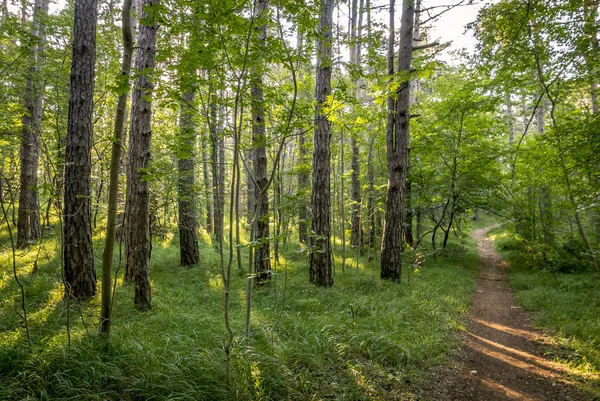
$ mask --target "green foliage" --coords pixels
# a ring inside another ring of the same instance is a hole
[[[305,257],[297,253],[295,246],[284,253],[272,286],[255,290],[250,339],[242,338],[246,280],[239,277],[232,282],[231,316],[236,338],[233,348],[234,373],[230,391],[224,384],[224,354],[222,348],[226,333],[222,319],[223,287],[217,253],[207,242],[201,249],[201,267],[183,268],[177,266],[178,251],[173,238],[154,243],[152,263],[153,310],[142,314],[136,311],[130,299],[132,288],[118,281],[113,330],[109,349],[95,331],[99,310],[98,298],[88,304],[70,305],[72,347],[67,348],[66,325],[67,311],[61,288],[55,244],[50,238],[46,244],[51,260],[42,262],[37,273],[27,272],[28,260],[23,254],[19,259],[20,273],[27,276],[27,297],[35,346],[35,354],[27,353],[18,317],[13,311],[18,301],[17,288],[3,271],[0,328],[0,398],[8,400],[28,397],[94,399],[285,399],[296,400],[333,397],[368,399],[366,394],[387,399],[402,399],[423,379],[426,369],[443,361],[448,351],[456,346],[455,330],[463,330],[463,317],[469,304],[477,259],[475,248],[469,241],[468,251],[436,263],[427,258],[405,277],[403,285],[379,281],[376,260],[368,263],[366,255],[359,260],[359,269],[336,274],[336,287],[331,289],[317,288],[307,283]],[[0,257],[4,260],[9,255],[5,251]]]

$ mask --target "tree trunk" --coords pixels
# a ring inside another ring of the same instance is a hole
[[[91,225],[91,152],[93,123],[94,75],[96,44],[97,0],[76,0],[74,14],[73,51],[70,81],[69,112],[66,149],[64,207],[64,266],[65,296],[81,299],[94,295],[96,291],[96,274],[94,266]]]
[[[44,50],[45,44],[45,27],[49,4],[49,0],[35,0],[31,35],[38,40],[32,47],[30,51],[25,96],[25,112],[22,118],[22,137],[20,153],[20,185],[17,233],[17,247],[26,248],[31,240],[39,239],[41,235],[37,172],[38,168],[39,152],[42,118],[43,94],[44,84],[42,74],[45,62]]]
[[[183,266],[195,265],[199,263],[199,253],[197,233],[196,196],[195,182],[194,149],[196,134],[193,119],[193,115],[192,104],[194,100],[194,93],[190,91],[183,93],[183,101],[181,105],[180,118],[180,129],[178,145],[178,170],[179,174],[178,181],[178,201],[180,245],[180,264]]]
[[[386,134],[386,141],[388,172],[388,183],[386,203],[386,211],[381,253],[381,278],[399,281],[401,277],[402,255],[402,231],[404,212],[403,194],[408,165],[410,85],[410,81],[404,78],[404,82],[401,82],[396,92],[397,98],[395,102],[391,96],[388,102],[388,116]],[[414,10],[413,0],[403,0],[400,41],[398,56],[398,70],[401,76],[408,76],[410,72],[412,53]],[[390,48],[388,52],[388,72],[393,74],[393,56],[392,37],[390,37]],[[391,21],[393,18],[393,0],[391,0]]]
[[[332,23],[334,0],[323,0],[321,7],[319,34],[317,42],[317,57],[315,95],[315,120],[313,162],[312,209],[312,227],[313,235],[309,263],[310,282],[320,286],[333,286],[330,232],[330,147],[331,125],[326,114],[326,105],[327,99],[331,92],[332,52]]]
[[[133,281],[135,288],[134,302],[138,310],[151,310],[151,291],[149,271],[151,244],[149,206],[149,184],[145,176],[150,161],[152,108],[151,99],[154,85],[150,76],[155,67],[156,39],[159,24],[152,18],[140,25],[135,66],[138,75],[135,82],[133,91],[129,145],[129,158],[127,188],[126,232],[126,241],[125,256],[126,260],[125,277],[127,281]],[[157,4],[158,0],[144,0],[140,20],[148,19],[147,8]]]
[[[413,197],[412,185],[411,180],[408,174],[410,170],[410,141],[408,141],[407,170],[407,177],[405,183],[405,221],[403,226],[404,236],[404,240],[411,248],[414,246],[413,225],[414,207],[412,199]],[[419,46],[421,40],[420,33],[420,18],[421,0],[416,0],[414,20],[413,39],[412,43],[413,47]],[[409,106],[413,105],[418,101],[417,96],[417,91],[420,86],[419,78],[415,77],[410,82]]]
[[[310,169],[309,164],[306,135],[304,130],[301,127],[298,136],[298,164],[300,167],[298,171],[297,182],[298,228],[299,243],[308,244],[309,240],[308,231],[310,216],[310,209],[307,201],[310,189],[310,179],[309,175]],[[299,52],[304,56],[304,37],[298,32],[297,40]],[[304,84],[305,80],[304,70],[301,65],[298,75],[298,81]],[[305,91],[301,91],[299,96],[307,96]]]
[[[262,68],[262,58],[259,56],[253,73],[251,93],[252,97],[252,140],[254,156],[255,201],[254,222],[255,220],[254,239],[255,244],[254,251],[254,262],[255,282],[259,284],[269,281],[271,277],[270,252],[269,213],[268,190],[269,180],[267,176],[267,159],[266,150],[265,119]],[[257,0],[257,14],[258,38],[259,44],[256,50],[259,55],[262,51],[265,45],[267,32],[267,10],[268,0]]]
[[[254,154],[252,150],[249,150],[246,155],[246,161],[245,165],[247,166],[246,175],[247,197],[247,224],[249,227],[252,223],[255,208],[254,203],[254,188],[255,186],[253,178],[254,164],[253,160]]]
[[[218,107],[215,101],[216,95],[209,89],[211,93],[209,95],[211,98],[210,108],[209,127],[211,141],[212,182],[213,188],[213,202],[214,208],[213,219],[213,231],[219,245],[223,237],[223,224],[224,206],[221,202],[223,187],[220,178],[220,171],[222,170],[219,158],[219,146],[220,142],[217,128],[218,124]]]
[[[352,152],[351,167],[352,171],[351,176],[351,197],[352,201],[351,208],[351,228],[350,245],[361,248],[362,246],[359,241],[362,236],[362,230],[360,222],[361,200],[360,168],[359,159],[359,147],[357,139],[358,132],[352,132],[351,137],[351,146]],[[351,25],[350,63],[358,68],[360,61],[360,47],[358,31],[360,30],[358,13],[362,16],[362,0],[360,10],[357,10],[357,0],[352,0],[351,7]],[[360,99],[360,88],[358,84],[355,88],[355,98]],[[352,82],[357,82],[353,78]]]
[[[367,240],[369,248],[372,248],[375,242],[375,216],[376,208],[374,182],[373,152],[375,136],[372,136],[370,141],[369,148],[367,171],[368,195],[367,207],[368,225],[368,233]]]
[[[129,79],[133,49],[133,41],[131,27],[131,0],[124,0],[121,17],[123,41],[123,55],[121,77],[123,81],[119,83],[128,89],[122,92],[119,96],[115,118],[109,178],[107,222],[105,242],[102,263],[102,299],[100,323],[100,332],[108,338],[110,334],[112,294],[112,271],[114,248],[116,238],[117,216],[119,192],[119,179],[121,156],[121,149],[124,135],[129,84]]]
[[[206,146],[206,138],[202,137],[202,144],[201,153],[203,164],[203,175],[204,191],[205,195],[204,197],[205,201],[206,221],[206,230],[209,234],[213,232],[213,216],[214,212],[211,191],[211,184],[209,168],[209,164],[207,159]]]

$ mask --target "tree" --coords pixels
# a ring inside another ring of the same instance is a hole
[[[76,0],[75,5],[73,40],[73,51],[70,84],[68,130],[67,131],[65,161],[64,230],[63,240],[64,254],[64,276],[66,297],[81,299],[94,295],[96,291],[96,274],[94,266],[91,223],[91,189],[90,180],[91,170],[92,124],[94,92],[94,73],[96,46],[97,0]]]
[[[254,241],[256,245],[254,251],[255,281],[260,284],[269,280],[271,276],[270,255],[269,220],[269,209],[268,192],[269,180],[267,176],[267,165],[265,123],[265,105],[263,89],[262,66],[264,62],[261,54],[265,49],[267,33],[267,14],[268,0],[257,0],[256,15],[259,35],[256,50],[258,54],[256,58],[256,65],[253,72],[251,93],[252,97],[252,133],[254,176],[255,183],[254,194]]]
[[[396,100],[391,96],[388,102],[388,116],[386,130],[386,155],[388,167],[388,184],[386,200],[386,210],[381,252],[381,278],[399,281],[401,276],[402,256],[402,230],[404,215],[404,205],[403,200],[408,164],[408,148],[410,115],[409,111],[410,99],[410,72],[412,57],[412,53],[414,14],[414,5],[412,0],[403,0],[401,23],[400,41],[398,55],[398,74],[400,81],[394,93]],[[393,77],[393,29],[391,28],[388,56],[388,73]],[[393,0],[390,5],[390,21],[393,21]]]
[[[312,197],[312,229],[313,233],[309,260],[310,282],[320,286],[333,286],[330,232],[330,146],[331,124],[328,118],[327,104],[328,98],[331,94],[332,52],[333,0],[323,0],[321,4],[319,35],[316,48],[317,52],[315,95],[316,102],[315,106]]]
[[[129,78],[133,51],[133,41],[131,25],[131,0],[124,0],[121,17],[122,27],[123,51],[120,80],[120,90],[115,117],[110,164],[109,191],[105,245],[102,262],[102,299],[100,332],[108,338],[110,334],[112,294],[112,268],[117,222],[117,213],[119,193],[119,180],[121,153],[124,131],[130,82]]]
[[[134,67],[138,75],[135,81],[132,98],[127,189],[126,224],[126,257],[125,277],[127,281],[133,281],[135,288],[134,302],[138,310],[151,310],[151,291],[149,273],[151,243],[150,232],[149,199],[148,181],[145,173],[148,167],[150,159],[152,103],[152,93],[154,86],[151,75],[155,66],[156,40],[157,32],[159,27],[156,18],[158,1],[152,0],[143,0],[142,7],[136,58]]]
[[[195,170],[194,159],[194,147],[196,136],[193,118],[193,113],[192,104],[194,100],[194,92],[190,90],[184,92],[181,104],[180,119],[180,130],[178,140],[178,196],[179,218],[180,253],[180,265],[185,266],[194,265],[199,263],[199,252],[197,234],[196,232],[198,224],[196,212]]]
[[[45,62],[45,28],[49,4],[49,0],[35,0],[34,11],[31,29],[31,36],[35,42],[31,45],[25,95],[25,112],[22,118],[22,137],[20,155],[20,185],[17,233],[17,244],[18,248],[24,248],[28,245],[30,240],[34,240],[41,237],[40,217],[38,189],[38,164],[41,132],[42,126],[42,113],[44,84],[42,74]]]

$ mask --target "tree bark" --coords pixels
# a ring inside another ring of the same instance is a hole
[[[315,120],[313,160],[312,209],[312,229],[313,233],[309,262],[310,282],[320,286],[329,286],[333,285],[330,233],[330,147],[331,125],[325,110],[327,99],[331,92],[332,48],[332,23],[334,0],[323,0],[321,4],[319,35],[317,42],[317,55],[315,97]]]
[[[126,260],[125,275],[126,280],[134,282],[135,290],[134,302],[137,309],[142,310],[150,310],[152,306],[149,271],[151,244],[149,206],[149,184],[145,176],[145,172],[149,165],[151,154],[151,126],[152,108],[151,99],[154,86],[150,75],[155,66],[156,38],[159,25],[153,17],[151,20],[140,24],[135,67],[138,75],[135,82],[133,91],[129,145],[129,158],[127,188],[126,232],[126,241],[125,256]],[[143,0],[140,22],[148,19],[148,8],[158,4],[158,0]]]
[[[45,27],[49,4],[49,0],[36,0],[35,3],[31,30],[31,34],[37,41],[30,50],[25,96],[25,112],[22,118],[22,137],[20,153],[20,185],[17,233],[17,247],[24,248],[28,246],[30,240],[41,238],[41,232],[37,176],[42,118],[43,94],[44,85],[42,73],[45,63]]]
[[[309,244],[308,230],[310,217],[310,211],[307,199],[310,191],[310,180],[309,173],[311,168],[306,165],[311,162],[308,158],[308,145],[306,141],[306,133],[301,128],[298,137],[298,163],[300,166],[297,177],[298,225],[299,242],[303,244]],[[298,32],[298,49],[304,56],[304,37]],[[303,83],[305,80],[304,71],[301,65],[298,75],[298,81]],[[301,96],[306,95],[302,91]]]
[[[102,299],[100,323],[100,333],[108,338],[110,334],[112,294],[112,271],[114,248],[116,238],[117,216],[119,192],[119,179],[121,155],[121,148],[123,143],[124,129],[126,117],[127,102],[129,90],[129,78],[131,67],[133,48],[133,40],[131,28],[131,0],[125,0],[122,7],[122,15],[123,57],[121,69],[121,77],[123,81],[118,83],[128,90],[123,90],[119,96],[118,100],[114,126],[112,149],[110,164],[108,199],[107,223],[105,243],[102,262]]]
[[[214,211],[211,192],[211,182],[209,169],[209,165],[207,157],[206,148],[207,141],[205,137],[202,137],[202,144],[201,153],[203,164],[203,174],[204,192],[206,219],[206,230],[209,234],[213,232],[213,217]]]
[[[183,101],[181,105],[180,118],[180,128],[178,145],[178,201],[180,245],[180,264],[183,266],[195,265],[199,263],[199,253],[197,233],[196,196],[195,181],[194,148],[196,136],[195,128],[193,120],[193,115],[192,104],[194,100],[194,92],[188,91],[183,94]]]
[[[65,296],[83,299],[94,295],[96,291],[96,274],[94,266],[91,225],[91,152],[93,123],[94,75],[96,44],[97,0],[76,0],[74,14],[73,51],[70,81],[69,112],[66,149],[64,207],[64,266]]]
[[[362,231],[360,214],[362,209],[361,202],[361,185],[360,180],[359,147],[357,139],[358,133],[354,131],[351,136],[351,147],[352,151],[351,166],[352,171],[351,178],[351,197],[352,201],[351,208],[351,228],[350,245],[362,248],[360,241],[362,237]],[[359,44],[362,18],[363,0],[360,3],[360,7],[357,6],[358,0],[352,0],[351,21],[351,32],[350,61],[357,69],[360,64],[361,45]],[[355,96],[357,100],[360,99],[361,93],[360,85],[356,85],[355,90]],[[360,77],[356,80],[353,79],[353,82],[360,80]]]
[[[398,54],[398,70],[401,74],[402,80],[396,92],[397,100],[388,99],[388,116],[386,132],[386,143],[388,171],[388,183],[386,203],[386,211],[381,253],[381,278],[399,281],[401,277],[402,255],[402,231],[404,215],[404,206],[403,199],[408,165],[410,85],[409,77],[412,58],[413,26],[414,22],[414,7],[413,0],[403,0],[401,23],[400,44]],[[393,40],[390,36],[390,47],[388,51],[388,72],[393,74]],[[391,0],[391,20],[393,20],[393,0]]]
[[[257,5],[258,45],[256,50],[259,55],[253,72],[251,93],[252,97],[252,137],[254,157],[255,201],[255,209],[254,218],[255,222],[254,237],[254,262],[255,282],[259,284],[269,281],[271,277],[270,252],[269,213],[268,188],[266,144],[264,98],[263,88],[262,65],[263,61],[260,53],[264,51],[267,32],[266,15],[268,0],[257,0]]]

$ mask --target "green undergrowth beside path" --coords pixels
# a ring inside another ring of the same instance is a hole
[[[19,312],[19,291],[12,276],[8,244],[3,241],[0,257],[0,400],[38,399],[115,400],[311,400],[315,399],[380,400],[407,399],[431,366],[442,363],[449,352],[457,346],[456,332],[462,329],[464,314],[470,303],[478,258],[474,244],[470,239],[453,237],[447,251],[435,261],[425,251],[415,264],[416,254],[408,255],[402,284],[383,282],[379,279],[377,252],[366,253],[356,262],[356,252],[349,247],[345,272],[341,272],[341,250],[338,243],[335,249],[336,270],[334,288],[318,288],[308,284],[307,258],[296,245],[290,245],[279,263],[274,284],[254,290],[250,338],[244,338],[246,276],[234,270],[232,277],[231,317],[234,333],[231,386],[226,385],[224,347],[226,332],[223,320],[223,289],[218,254],[206,236],[201,247],[202,266],[183,268],[178,266],[178,250],[176,237],[154,244],[152,258],[153,310],[139,313],[133,307],[133,287],[118,282],[113,318],[115,323],[109,348],[98,335],[99,295],[87,303],[67,305],[61,298],[62,288],[57,247],[51,235],[43,248],[17,252],[18,271],[25,285],[33,345],[33,354],[29,350]],[[37,251],[40,255],[37,272],[31,268]],[[101,256],[102,242],[97,240],[96,255]],[[98,274],[101,278],[100,263],[97,259]]]
[[[568,365],[581,376],[590,378],[587,388],[600,400],[600,272],[591,269],[568,273],[549,268],[541,268],[531,261],[534,256],[528,252],[527,244],[509,230],[509,226],[505,225],[492,230],[488,235],[494,240],[497,249],[510,264],[510,283],[516,293],[516,298],[525,309],[534,312],[536,327],[544,329],[550,329],[556,342],[559,347],[549,351],[549,356]]]

